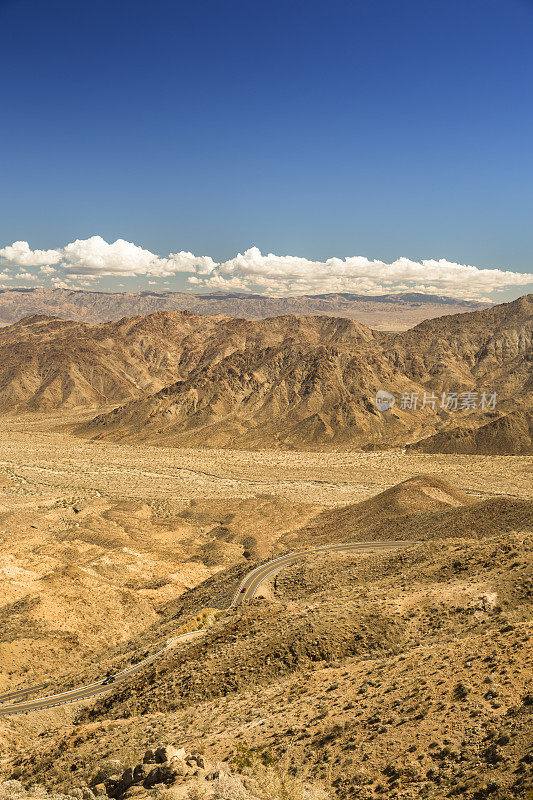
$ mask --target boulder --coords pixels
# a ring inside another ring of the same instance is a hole
[[[178,749],[171,745],[166,745],[156,749],[154,756],[155,763],[164,763],[174,758],[185,759],[186,753],[185,749],[183,747]]]
[[[176,759],[171,762],[167,762],[159,765],[153,768],[144,779],[143,784],[145,788],[151,788],[158,784],[162,784],[169,785],[177,781],[178,778],[182,777],[182,771],[180,767],[180,763],[184,763]]]
[[[137,764],[133,770],[133,782],[135,783],[142,782],[148,773],[149,770],[145,763],[141,764]]]

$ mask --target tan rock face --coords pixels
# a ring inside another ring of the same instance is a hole
[[[157,749],[154,754],[154,760],[158,763],[170,762],[171,760],[176,759],[183,761],[185,759],[186,753],[185,748],[176,748],[171,745],[166,745]]]
[[[532,300],[530,296],[502,306],[427,321],[406,332],[392,336],[376,332],[352,320],[327,317],[278,317],[254,322],[217,316],[198,316],[172,311],[93,326],[36,316],[0,330],[0,409],[10,413],[104,407],[106,411],[76,430],[89,438],[155,442],[168,445],[291,449],[401,446],[458,426],[478,427],[491,417],[468,407],[455,415],[439,407],[442,392],[496,391],[499,405],[492,417],[516,410],[527,411],[531,404]],[[394,394],[398,402],[386,412],[378,410],[375,397],[380,390]],[[417,408],[400,403],[401,396],[418,396]],[[435,409],[428,403],[422,408],[424,394],[436,398]],[[500,436],[504,453],[515,446]],[[109,412],[109,404],[127,403]]]
[[[425,438],[458,425],[476,429],[487,421],[487,409],[478,408],[482,394],[496,394],[501,411],[492,410],[492,419],[508,411],[530,409],[532,400],[531,369],[533,304],[530,297],[490,309],[427,321],[410,331],[390,337],[351,327],[341,320],[290,320],[293,336],[267,344],[246,346],[212,362],[202,362],[183,379],[153,395],[133,401],[78,428],[78,433],[92,438],[125,441],[147,441],[172,446],[206,445],[215,447],[333,448],[398,446]],[[530,451],[531,434],[519,431],[508,436],[499,435],[506,422],[495,421],[498,429],[489,452],[518,453]],[[476,408],[459,407],[456,414],[441,407],[442,394],[456,393],[459,398],[467,391],[475,392]],[[398,399],[391,409],[379,411],[375,396],[384,389]],[[417,398],[404,404],[401,397]],[[268,320],[271,330],[278,320]],[[435,398],[424,405],[423,397]],[[300,338],[306,329],[307,341]]]

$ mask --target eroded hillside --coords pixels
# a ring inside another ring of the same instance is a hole
[[[427,321],[402,334],[392,336],[372,330],[352,320],[327,317],[277,317],[254,322],[217,316],[199,316],[184,312],[166,312],[96,325],[35,316],[0,330],[0,408],[6,413],[102,410],[93,420],[75,427],[77,433],[88,438],[152,442],[160,445],[294,449],[386,448],[415,443],[443,432],[442,447],[463,437],[462,430],[473,431],[506,415],[529,413],[531,405],[532,300],[528,297],[496,307]],[[491,451],[514,454],[528,451],[529,445],[520,434],[495,437]],[[388,411],[376,407],[376,395],[381,389],[393,394],[396,402]],[[457,398],[451,405],[442,396]]]
[[[81,435],[118,440],[144,440],[172,446],[311,448],[387,447],[402,446],[460,426],[474,430],[510,411],[527,412],[532,402],[531,366],[533,355],[532,333],[533,303],[530,297],[489,309],[427,321],[411,330],[393,337],[360,334],[359,340],[322,337],[316,344],[289,341],[263,349],[248,348],[194,369],[187,377],[156,393],[105,413],[77,429]],[[529,443],[519,436],[494,437],[491,452],[515,454],[529,451]],[[391,409],[381,412],[375,404],[378,390],[390,392],[397,401]],[[446,400],[452,394],[456,399],[455,407]],[[491,407],[485,400],[493,394],[495,399]],[[462,401],[470,392],[474,402]]]
[[[28,418],[3,417],[0,444],[0,567],[2,574],[0,671],[2,694],[47,682],[37,693],[52,693],[98,681],[155,653],[178,633],[205,627],[205,636],[175,647],[101,698],[0,719],[0,791],[27,800],[62,792],[81,800],[101,797],[190,800],[199,789],[211,800],[230,788],[244,800],[272,800],[253,781],[292,781],[290,800],[406,798],[526,799],[530,780],[532,536],[533,518],[527,457],[440,455],[407,452],[315,453],[175,449],[137,444],[91,443],[57,430],[58,420],[35,416]],[[225,612],[243,575],[272,556],[333,541],[411,540],[395,552],[362,555],[317,553],[260,586],[261,598]],[[153,750],[171,743],[185,756],[154,762]]]

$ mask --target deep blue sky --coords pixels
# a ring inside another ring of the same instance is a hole
[[[196,0],[118,0],[0,0],[1,94],[0,247],[22,238],[34,248],[52,248],[99,233],[109,242],[122,237],[162,255],[182,249],[224,260],[254,244],[263,251],[322,259],[333,256],[363,255],[388,261],[404,256],[413,259],[439,259],[524,272],[532,270],[533,1],[523,0]]]

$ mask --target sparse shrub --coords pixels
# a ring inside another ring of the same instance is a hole
[[[305,773],[301,770],[296,773],[286,755],[272,764],[265,764],[259,759],[254,760],[252,765],[245,770],[245,774],[250,775],[251,785],[251,791],[250,800],[302,800],[329,800],[329,795],[316,783],[307,781]]]
[[[277,759],[274,753],[269,749],[250,748],[246,743],[238,743],[236,747],[236,752],[231,760],[234,767],[239,771],[246,768],[250,768],[258,764],[265,766],[276,764]]]
[[[460,680],[456,685],[454,689],[454,698],[458,700],[465,700],[469,692],[469,688]]]
[[[221,776],[214,782],[214,793],[211,795],[210,800],[256,800],[245,788],[239,778],[232,776]],[[191,800],[204,800],[201,794],[189,799]]]
[[[189,790],[188,795],[188,800],[207,800],[207,795],[205,790],[198,787],[194,787]]]
[[[118,757],[111,759],[107,759],[101,762],[90,776],[89,779],[89,785],[95,785],[102,782],[112,775],[120,773],[126,765],[126,760]]]

